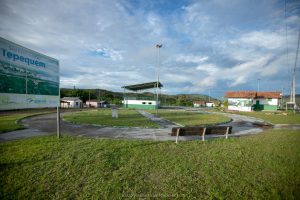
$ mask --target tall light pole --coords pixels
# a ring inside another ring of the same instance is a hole
[[[162,44],[157,44],[156,47],[158,50],[158,62],[157,77],[157,83],[156,87],[157,85],[156,90],[157,88],[156,95],[156,114],[158,114],[158,99],[159,83],[159,78],[160,62],[160,49],[162,46]]]
[[[284,109],[283,104],[284,100],[283,102],[284,94],[284,87],[282,88],[281,99],[281,108]]]
[[[292,71],[292,84],[291,88],[290,101],[293,102],[294,106],[294,110],[295,110],[297,106],[296,103],[295,95],[296,93],[296,71],[298,55],[299,50],[300,38],[300,28],[299,30],[298,41],[296,53],[295,62],[294,67]]]
[[[257,92],[259,92],[260,86],[260,80],[262,79],[258,78],[257,81]]]

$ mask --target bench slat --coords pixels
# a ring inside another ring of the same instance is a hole
[[[208,127],[202,126],[194,126],[192,127],[176,127],[172,128],[171,136],[176,136],[177,134],[177,130],[180,128],[179,135],[180,136],[189,136],[198,135],[202,135],[204,128],[206,128],[206,135],[211,134],[225,135],[227,130],[227,127],[229,127],[229,131],[228,134],[231,134],[232,130],[232,126],[206,126]]]

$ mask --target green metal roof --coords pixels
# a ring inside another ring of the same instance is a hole
[[[121,87],[123,88],[134,91],[149,89],[153,88],[157,88],[157,82],[150,82],[148,83],[137,84],[133,85],[123,86]],[[160,88],[164,86],[159,82],[158,81],[158,87]]]

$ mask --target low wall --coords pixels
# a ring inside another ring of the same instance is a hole
[[[139,109],[152,110],[156,109],[156,105],[148,105],[134,104],[128,104],[123,106],[126,108],[132,108]]]
[[[277,106],[278,105],[265,105],[258,104],[254,105],[254,110],[257,111],[264,111],[262,110],[269,111],[276,111],[278,109]]]

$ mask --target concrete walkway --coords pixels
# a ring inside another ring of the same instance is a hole
[[[95,125],[77,124],[70,123],[63,120],[61,120],[61,124],[60,128],[62,135],[83,136],[91,137],[123,139],[133,139],[154,140],[158,140],[162,141],[169,140],[173,140],[174,138],[168,134],[171,130],[168,128],[164,128],[150,129],[134,127],[132,128],[108,127]],[[23,119],[20,123],[26,128],[23,130],[19,130],[0,134],[0,142],[22,139],[36,136],[49,135],[56,135],[56,113],[51,113],[53,114],[48,114],[35,116]],[[61,116],[65,115],[70,113],[62,113]]]
[[[294,125],[290,124],[276,124],[275,126],[274,124],[274,129],[285,129],[296,130],[300,130],[300,124],[292,124]]]
[[[159,124],[160,126],[164,128],[171,129],[174,127],[178,127],[178,126],[182,127],[182,125],[177,123],[172,122],[163,118],[158,117],[154,115],[144,111],[145,110],[140,110],[136,111],[138,112],[142,115],[155,123]]]
[[[265,128],[261,126],[257,126],[260,124],[263,125],[267,123],[263,120],[251,117],[236,114],[224,113],[213,113],[216,114],[221,114],[226,116],[233,120],[225,125],[233,126],[232,127],[232,132],[236,134],[237,135],[243,135],[256,134],[262,132]],[[253,125],[256,124],[258,125]]]
[[[140,112],[142,115],[147,117],[162,126],[163,128],[154,129],[138,128],[131,128],[109,127],[93,125],[74,124],[61,120],[61,133],[64,135],[81,136],[101,138],[127,139],[150,140],[160,141],[175,140],[175,136],[170,136],[171,128],[178,125],[161,118],[158,118],[146,112]],[[56,135],[56,112],[51,114],[39,115],[23,119],[20,123],[24,125],[25,129],[6,133],[0,134],[0,142],[27,138],[44,135]],[[233,114],[223,114],[233,119],[228,125],[233,126],[232,134],[230,134],[230,137],[246,135],[252,134],[256,134],[263,131],[263,128],[253,125],[253,123],[264,123],[264,121],[250,117]],[[183,136],[178,138],[181,140],[187,140],[200,139],[200,136]],[[206,138],[225,137],[221,135],[207,135]],[[70,113],[62,113],[62,116],[68,114]]]

